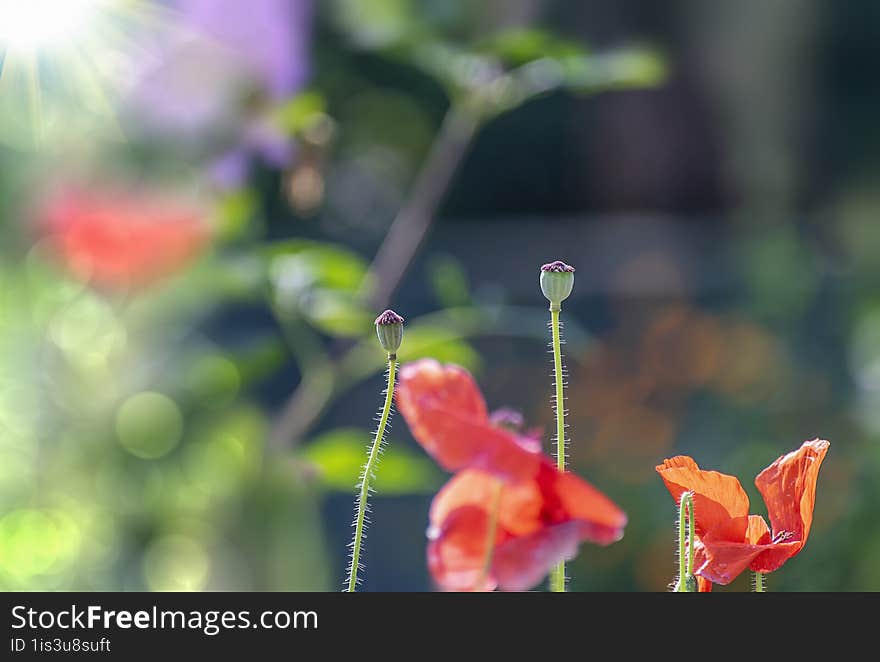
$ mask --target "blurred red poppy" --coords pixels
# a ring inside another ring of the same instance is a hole
[[[510,429],[511,415],[489,416],[483,397],[470,374],[462,368],[425,359],[402,366],[396,393],[397,406],[416,439],[446,469],[459,472],[438,492],[431,506],[428,553],[428,566],[437,584],[445,590],[526,590],[537,584],[558,561],[574,557],[580,542],[586,540],[606,545],[622,538],[627,516],[608,497],[574,474],[558,471],[554,461],[541,453],[539,439]]]
[[[453,472],[465,468],[481,469],[507,480],[525,480],[535,476],[541,463],[541,443],[533,437],[516,433],[500,421],[493,423],[480,390],[469,373],[457,365],[443,365],[433,359],[425,359],[402,366],[395,395],[398,409],[407,421],[414,437],[443,468]]]
[[[818,471],[830,445],[827,441],[816,439],[804,443],[799,449],[779,458],[757,476],[755,483],[766,504],[772,529],[760,515],[748,515],[749,500],[739,481],[735,477],[712,471],[701,470],[691,457],[676,456],[655,467],[677,503],[684,491],[694,492],[695,552],[695,574],[714,583],[728,584],[747,568],[759,573],[768,573],[777,569],[802,549],[808,537],[812,522]]]
[[[74,277],[100,288],[115,290],[138,289],[182,270],[207,244],[209,233],[203,214],[195,208],[143,191],[98,190],[81,187],[69,187],[49,196],[39,215],[40,229],[48,239],[53,250],[64,266]]]

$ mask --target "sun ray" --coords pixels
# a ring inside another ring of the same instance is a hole
[[[63,146],[68,141],[95,138],[118,140],[124,137],[116,116],[117,108],[135,67],[149,51],[152,38],[174,24],[174,11],[149,0],[46,0],[0,0],[0,144],[24,151]]]

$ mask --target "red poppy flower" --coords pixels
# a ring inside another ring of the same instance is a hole
[[[766,574],[777,569],[802,549],[808,537],[812,522],[818,472],[830,444],[826,441],[816,439],[804,443],[799,449],[779,458],[757,476],[755,483],[766,504],[771,526],[761,516],[748,514],[749,500],[739,481],[735,477],[712,471],[701,470],[691,457],[678,455],[655,467],[677,503],[684,491],[694,492],[695,554],[695,574],[714,583],[728,584],[746,568]]]
[[[470,374],[464,369],[455,365],[443,365],[433,359],[425,359],[402,366],[395,395],[398,409],[407,421],[414,437],[443,468],[453,472],[465,468],[481,469],[508,480],[525,480],[535,476],[541,463],[540,442],[531,437],[516,434],[501,424],[493,424],[482,395]]]
[[[99,287],[117,290],[142,287],[181,270],[206,245],[209,235],[202,214],[193,208],[142,192],[124,192],[70,187],[49,197],[40,215],[41,227],[64,266],[75,277]]]
[[[526,590],[537,584],[558,561],[573,558],[581,541],[609,544],[621,538],[627,517],[610,499],[574,474],[558,471],[554,462],[540,452],[540,442],[533,436],[520,434],[506,425],[514,420],[507,411],[498,417],[489,415],[482,395],[469,373],[460,367],[425,359],[402,366],[396,393],[397,405],[418,442],[446,469],[458,472],[435,497],[430,512],[428,566],[438,586],[448,590],[490,590],[497,587],[507,590]]]

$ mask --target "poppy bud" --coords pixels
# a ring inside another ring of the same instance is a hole
[[[402,341],[404,318],[389,309],[385,311],[376,318],[375,322],[378,338],[381,345],[388,354],[390,359],[396,359],[396,353]]]
[[[550,302],[550,310],[561,310],[561,303],[570,295],[573,288],[575,268],[561,261],[554,262],[542,265],[540,273],[540,285],[543,293]]]

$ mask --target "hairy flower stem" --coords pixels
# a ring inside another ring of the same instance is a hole
[[[474,590],[480,590],[490,573],[497,531],[500,508],[501,497],[503,489],[503,483],[500,479],[495,481],[495,486],[490,507],[488,524],[487,528],[486,547],[480,574],[478,579],[474,586]]]
[[[759,593],[765,592],[764,578],[764,574],[759,572],[754,572],[754,592]]]
[[[383,440],[392,405],[396,374],[396,356],[389,354],[388,361],[387,382],[384,404],[369,456],[363,468],[359,489],[359,494],[357,502],[357,511],[354,525],[355,531],[352,546],[352,555],[349,569],[348,584],[347,588],[348,592],[355,592],[357,582],[365,516],[370,487],[369,487]]]
[[[689,520],[688,524],[689,530],[688,557],[687,573],[689,577],[693,576],[694,570],[695,549],[694,544],[695,526],[694,513],[693,496],[689,493],[687,497],[688,505],[688,514]]]
[[[693,577],[694,555],[694,531],[693,508],[693,497],[689,491],[682,494],[680,501],[678,529],[679,537],[679,578],[675,588],[676,592],[689,592],[688,581]],[[685,531],[686,521],[687,520],[688,536],[687,547],[685,541]]]
[[[564,398],[561,347],[560,328],[560,309],[551,305],[551,323],[552,345],[554,361],[555,395],[555,408],[557,431],[556,445],[557,467],[559,471],[565,471],[565,447]],[[565,562],[563,559],[552,569],[550,581],[550,589],[554,592],[566,592]]]

